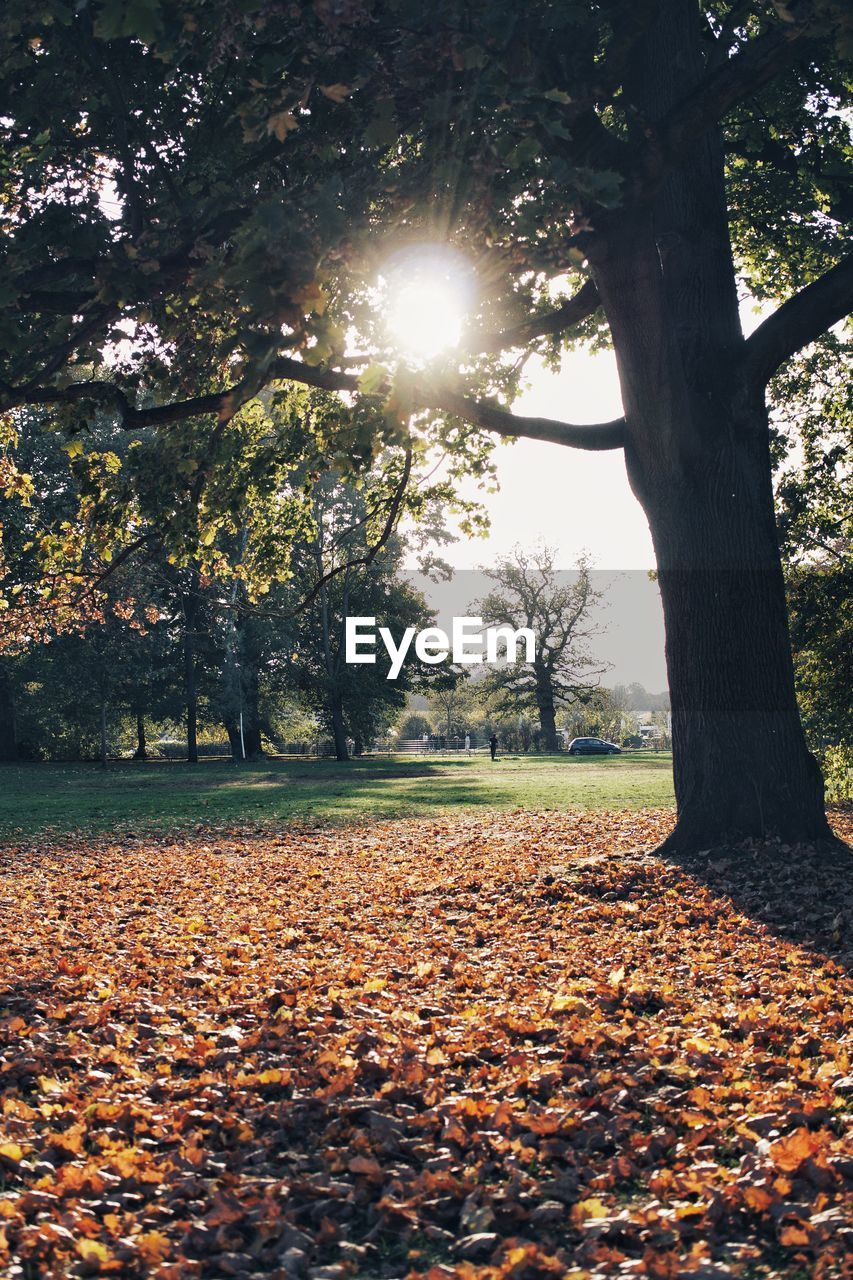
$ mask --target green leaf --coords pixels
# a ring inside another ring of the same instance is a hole
[[[388,369],[380,363],[372,363],[358,379],[359,389],[367,395],[377,395],[390,378]]]

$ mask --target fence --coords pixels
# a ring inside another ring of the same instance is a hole
[[[397,739],[391,736],[379,739],[368,748],[365,754],[423,754],[449,752],[463,753],[468,749],[472,751],[487,750],[487,742],[472,734],[470,738],[470,748],[466,748],[465,738],[460,736],[431,735],[428,739]],[[274,758],[321,758],[335,756],[334,742],[327,738],[318,737],[312,739],[270,742],[266,743],[266,754]],[[185,741],[178,739],[163,739],[149,744],[149,758],[173,761],[186,760],[187,749]],[[219,741],[207,741],[198,745],[199,759],[232,759],[231,745],[226,737]],[[124,752],[110,753],[120,757]]]

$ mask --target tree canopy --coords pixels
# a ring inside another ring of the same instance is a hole
[[[764,375],[791,350],[845,314],[849,293],[849,127],[840,106],[845,96],[844,54],[850,43],[850,14],[831,0],[785,5],[704,3],[689,39],[702,75],[673,74],[672,105],[655,121],[631,59],[654,21],[656,4],[442,4],[426,13],[415,3],[318,2],[295,11],[264,3],[210,5],[202,0],[28,4],[12,0],[4,14],[6,49],[0,70],[4,95],[4,394],[7,402],[62,407],[70,425],[98,404],[130,431],[207,413],[230,416],[262,387],[290,377],[327,388],[358,388],[346,342],[354,323],[373,357],[389,345],[371,313],[370,285],[394,252],[419,241],[451,242],[469,255],[477,286],[469,355],[557,337],[581,321],[593,332],[601,299],[585,273],[589,246],[628,212],[642,211],[712,122],[724,120],[730,218],[739,265],[756,295],[776,299],[836,268],[795,307],[764,326],[751,345],[751,364]],[[606,447],[619,443],[618,427],[596,434],[505,419],[491,403],[471,406],[450,386],[419,389],[421,397],[490,429]],[[575,274],[580,294],[550,306],[548,282]],[[485,363],[475,385],[495,389],[502,377]]]

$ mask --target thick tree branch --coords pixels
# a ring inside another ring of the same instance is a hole
[[[747,375],[754,384],[763,387],[779,366],[798,351],[817,339],[830,327],[847,316],[853,309],[853,253],[787,301],[761,324],[746,342]]]
[[[601,305],[596,284],[589,279],[573,297],[551,312],[531,319],[517,326],[499,331],[475,334],[468,345],[469,350],[484,353],[490,353],[524,345],[537,338],[561,333],[578,324],[593,314]]]
[[[736,28],[747,18],[752,0],[735,0],[720,24],[714,39],[714,47],[709,60],[709,66],[715,68],[725,63],[731,55],[731,46],[735,38]]]
[[[764,34],[751,40],[719,67],[704,78],[694,92],[677,104],[655,125],[647,130],[649,142],[645,157],[646,178],[660,178],[685,156],[696,139],[725,116],[730,109],[768,83],[798,55],[811,32],[811,4],[798,4],[792,21],[780,23]]]
[[[442,410],[482,428],[509,439],[522,438],[540,440],[589,451],[615,450],[625,446],[625,422],[622,418],[599,424],[574,424],[543,418],[517,416],[496,406],[472,400],[446,389],[436,388],[427,393],[428,404],[424,406]]]
[[[625,426],[623,418],[601,424],[573,424],[549,419],[518,416],[496,406],[465,397],[443,386],[413,380],[406,382],[405,390],[413,409],[435,409],[446,412],[506,438],[530,438],[593,451],[623,448]],[[86,402],[101,403],[117,412],[124,427],[130,430],[162,425],[215,412],[223,419],[231,417],[246,400],[258,393],[259,386],[246,380],[220,391],[165,405],[136,409],[118,387],[108,382],[83,382],[57,388],[6,388],[1,403],[6,409],[26,405],[48,405]],[[283,357],[273,362],[267,372],[266,381],[292,381],[331,392],[359,393],[359,379],[352,374],[309,365],[294,359]]]
[[[117,413],[122,426],[129,431],[163,425],[211,413],[230,416],[259,389],[244,380],[229,387],[185,400],[141,408],[134,407],[118,385],[102,380],[92,380],[68,384],[62,387],[28,386],[18,388],[4,387],[0,396],[0,407],[7,409],[23,406],[44,406],[62,404],[99,403]],[[358,379],[351,375],[313,366],[288,358],[282,358],[274,363],[267,376],[268,380],[293,380],[319,389],[358,392]]]

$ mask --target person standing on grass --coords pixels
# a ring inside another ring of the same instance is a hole
[[[465,740],[465,749],[467,754],[470,755],[471,747],[471,741],[470,734],[466,733]]]
[[[498,744],[498,739],[496,734],[493,732],[489,740],[489,744],[492,762],[496,759],[496,756]]]

